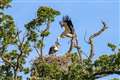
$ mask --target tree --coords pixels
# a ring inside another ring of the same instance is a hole
[[[65,53],[64,55],[60,56],[49,55],[48,57],[44,56],[44,52],[43,49],[45,45],[44,37],[45,38],[50,35],[50,31],[49,30],[51,25],[50,25],[60,13],[60,12],[52,8],[46,6],[42,6],[38,8],[36,16],[36,18],[32,19],[33,20],[26,24],[25,23],[26,33],[24,33],[18,29],[14,23],[14,21],[13,17],[4,13],[4,10],[10,7],[10,4],[11,0],[1,0],[0,3],[0,10],[1,8],[0,17],[0,60],[1,58],[2,62],[0,65],[0,80],[22,80],[22,76],[19,76],[18,73],[23,72],[24,72],[24,76],[26,74],[30,74],[30,78],[28,75],[28,79],[33,80],[94,80],[112,74],[116,74],[120,75],[120,48],[116,45],[108,42],[108,46],[111,50],[113,54],[109,55],[104,54],[95,60],[93,60],[94,55],[94,39],[98,36],[99,36],[108,28],[106,23],[102,20],[102,28],[98,31],[90,35],[90,37],[86,40],[85,40],[90,47],[89,52],[87,57],[85,58],[79,57],[85,54],[81,51],[79,55],[79,51],[77,52],[72,52],[70,48],[70,50],[70,54]],[[37,54],[38,53],[39,57],[34,60],[33,61],[30,68],[23,66],[26,62],[26,60],[32,50],[35,50]],[[73,42],[71,38],[71,45],[73,45]],[[21,34],[25,34],[22,37]],[[112,80],[117,80],[116,78]],[[10,51],[9,47],[10,48],[12,49]],[[74,47],[69,46],[72,48]],[[77,35],[76,38],[77,40]],[[10,47],[12,46],[13,48]]]
[[[48,36],[50,33],[49,31],[50,25],[54,20],[57,15],[60,15],[60,12],[48,7],[44,6],[40,7],[37,11],[37,17],[38,18],[34,19],[24,26],[26,27],[28,36],[27,37],[29,41],[30,39],[31,43],[32,41],[34,45],[33,45],[35,49],[42,59],[43,53],[43,47],[45,46],[44,43],[44,38]],[[43,24],[47,25],[46,26],[46,28],[44,30],[40,31],[40,26]]]
[[[2,80],[11,80],[12,77],[12,80],[21,80],[21,76],[17,76],[18,72],[25,71],[25,73],[28,68],[24,68],[23,65],[24,63],[25,65],[25,60],[31,50],[29,43],[30,42],[26,39],[26,35],[20,38],[20,33],[22,32],[18,30],[14,23],[13,17],[4,13],[5,12],[0,12],[0,58],[2,59],[2,63],[4,64],[0,65],[1,74],[0,72],[0,75]],[[0,4],[0,9],[3,10],[9,7],[5,7],[12,1],[10,0],[2,0]],[[13,46],[15,47],[11,50],[8,48],[12,48],[9,46]]]

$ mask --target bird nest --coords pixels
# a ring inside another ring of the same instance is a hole
[[[67,69],[69,65],[73,62],[73,54],[68,53],[62,56],[51,55],[46,57],[45,55],[41,60],[41,58],[37,58],[34,62],[35,65],[43,64],[44,63],[51,64],[55,63],[55,64],[60,66],[62,68]],[[78,61],[78,60],[77,59],[77,61]]]

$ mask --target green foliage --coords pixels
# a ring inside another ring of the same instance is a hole
[[[69,71],[67,75],[68,79],[66,80],[84,80],[85,76],[83,75],[85,75],[83,70],[82,72],[82,66],[81,65],[77,63],[74,63],[69,66]]]
[[[22,51],[25,55],[29,53],[30,51],[31,53],[31,50],[30,45],[28,41],[24,42],[26,43],[23,43],[21,47]]]
[[[48,31],[43,31],[41,34],[41,36],[47,36],[51,33]]]
[[[24,68],[23,70],[25,74],[28,74],[30,70],[28,69],[30,68]]]
[[[37,44],[37,48],[42,48],[44,45],[44,43],[40,40],[38,40]]]
[[[45,77],[51,79],[60,79],[61,77],[61,72],[63,72],[59,69],[61,68],[54,63],[52,64],[45,63],[40,64],[37,66],[40,68],[37,68],[38,74],[39,72],[39,77],[42,77],[40,78]]]
[[[54,21],[54,18],[58,15],[60,15],[60,12],[55,10],[51,8],[46,6],[43,6],[39,8],[37,12],[37,17],[41,19],[43,20],[41,21],[45,21],[43,22],[50,20],[50,21]]]
[[[9,65],[0,65],[0,80],[11,80],[11,78],[13,75],[11,68]]]
[[[117,46],[111,43],[108,43],[108,47],[110,47],[112,51],[116,51],[115,50]]]
[[[116,55],[109,55],[111,56],[105,55],[103,55],[99,57],[100,58],[96,60],[95,63],[96,71],[100,71],[105,70],[103,71],[112,70],[118,69],[117,64],[116,66],[116,62],[117,58],[116,60]]]
[[[41,6],[43,7],[38,8],[37,13],[37,18],[32,20],[32,21],[25,25],[26,29],[31,30],[31,29],[35,29],[37,27],[35,26],[40,26],[44,23],[49,22],[47,21],[53,22],[56,16],[60,15],[60,12],[51,8],[46,6]]]
[[[77,53],[73,53],[71,57],[72,64],[73,63],[75,63],[79,61],[78,58],[78,57]]]
[[[36,32],[31,30],[28,32],[28,40],[31,41],[36,41],[36,39],[38,36]]]
[[[0,26],[1,24],[0,29],[0,39],[3,45],[7,46],[8,44],[12,44],[16,43],[17,39],[16,38],[16,31],[14,22],[12,17],[8,15],[4,15],[4,13],[0,13],[1,15],[1,19],[0,17],[1,21]]]
[[[41,62],[38,64],[34,64],[36,65],[36,69],[38,76],[36,76],[40,79],[51,80],[56,79],[54,80],[59,80],[61,77],[63,72],[61,68],[60,70],[60,66],[59,66],[55,63],[50,64],[45,62]]]
[[[10,6],[10,2],[13,0],[0,0],[0,9],[8,8]]]

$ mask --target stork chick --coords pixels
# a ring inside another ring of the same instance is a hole
[[[59,50],[60,46],[61,45],[57,42],[56,41],[55,45],[51,46],[49,50],[49,53],[48,54],[50,55],[55,53]]]

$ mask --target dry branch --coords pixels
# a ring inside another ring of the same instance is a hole
[[[94,38],[95,38],[104,32],[108,27],[107,27],[105,22],[102,22],[103,26],[102,29],[101,29],[97,32],[92,34],[89,38],[88,43],[90,46],[90,53],[88,57],[88,60],[92,61],[92,59],[94,56]]]

